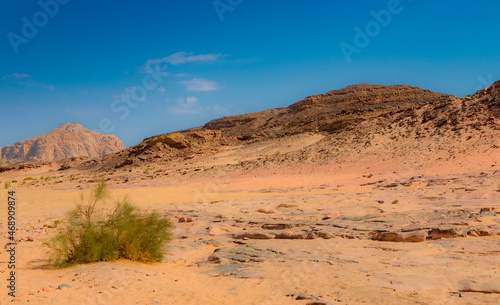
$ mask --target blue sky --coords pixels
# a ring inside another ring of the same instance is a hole
[[[500,78],[499,2],[492,0],[478,2],[468,1],[393,0],[327,1],[202,0],[116,1],[41,0],[37,1],[3,1],[0,5],[0,110],[0,146],[10,145],[20,140],[47,132],[63,123],[76,122],[92,130],[115,134],[129,147],[150,136],[201,125],[212,119],[223,116],[287,106],[309,95],[323,93],[357,83],[391,84],[407,84],[464,97]]]

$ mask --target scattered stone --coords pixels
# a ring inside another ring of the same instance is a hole
[[[183,216],[179,218],[179,223],[189,222],[193,222],[195,220],[191,217],[187,216]]]
[[[47,292],[51,292],[52,289],[49,287],[47,286],[43,288],[42,291]]]
[[[278,208],[290,208],[297,207],[297,205],[295,204],[283,203],[279,205],[278,204]]]
[[[262,225],[263,230],[264,229],[271,230],[279,230],[288,229],[292,227],[291,225],[287,224],[266,224]]]
[[[398,200],[394,200],[391,204],[397,204],[399,201]]]
[[[449,226],[441,226],[432,229],[430,230],[428,239],[454,238],[459,237],[464,237],[468,234],[463,232],[462,228]]]
[[[398,234],[397,232],[377,232],[372,235],[372,240],[385,241],[391,241],[393,242],[397,240]]]
[[[433,186],[443,186],[447,184],[447,180],[441,179],[437,179],[435,180],[430,180],[426,186],[428,187]]]
[[[265,208],[261,208],[257,210],[257,212],[267,214],[272,214],[276,213],[276,210],[272,209],[274,208],[267,207]]]
[[[428,231],[414,231],[410,232],[403,232],[399,233],[397,239],[396,237],[396,242],[423,242],[427,239],[428,235]]]
[[[397,183],[389,183],[391,184],[387,184],[382,187],[389,188],[394,188],[399,186],[399,184]]]
[[[68,284],[65,283],[63,284],[58,285],[58,289],[61,290],[64,288],[72,288],[72,286]]]
[[[234,234],[233,237],[235,239],[274,239],[276,235],[264,232],[241,232],[243,233]]]
[[[341,214],[339,212],[335,212],[333,213],[327,214],[323,216],[322,220],[326,220],[334,218],[336,218],[340,217]]]
[[[404,232],[375,232],[372,236],[372,240],[384,241],[395,242],[424,242],[428,237],[428,232],[423,230],[418,231]]]
[[[296,298],[296,300],[308,300],[313,299],[313,296],[305,293],[299,293],[299,294]]]

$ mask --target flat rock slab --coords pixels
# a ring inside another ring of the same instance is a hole
[[[216,249],[210,257],[209,255],[208,262],[220,264],[224,264],[245,263],[252,262],[256,263],[260,262],[269,261],[280,255],[272,250],[266,249],[262,249],[254,248],[248,245],[238,245],[232,248],[224,247]]]
[[[255,266],[243,264],[230,264],[228,265],[218,265],[211,269],[207,271],[201,272],[213,277],[224,276],[239,278],[263,278],[255,269],[257,268]]]
[[[500,281],[495,281],[481,282],[473,280],[467,279],[459,282],[457,286],[459,292],[470,292],[489,293],[500,294]]]

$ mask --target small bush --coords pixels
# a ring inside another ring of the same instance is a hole
[[[277,156],[281,154],[279,151],[276,151],[274,155]]]
[[[62,267],[69,264],[88,263],[103,261],[113,261],[119,259],[127,259],[136,261],[147,262],[162,261],[164,248],[171,239],[171,232],[172,224],[168,219],[161,217],[157,212],[145,213],[140,211],[125,198],[116,202],[116,205],[107,215],[102,208],[97,208],[97,203],[103,201],[108,194],[105,181],[101,180],[96,188],[92,193],[87,203],[83,203],[84,199],[82,194],[82,203],[78,204],[76,208],[69,213],[68,221],[59,230],[56,236],[45,244],[51,249],[52,263],[57,267]]]
[[[14,183],[18,183],[18,181],[17,180],[13,180],[10,182]]]
[[[6,189],[10,188],[11,184],[10,182],[5,182],[4,185],[5,190]]]
[[[22,180],[24,181],[26,181],[37,180],[31,177],[27,177]]]
[[[151,171],[152,169],[153,168],[149,168],[149,167],[145,169],[144,172],[145,173],[147,173]]]

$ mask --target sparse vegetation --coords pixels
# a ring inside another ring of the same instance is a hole
[[[14,183],[18,183],[18,181],[17,180],[13,180],[10,182]]]
[[[281,154],[280,151],[276,151],[274,155],[277,156]]]
[[[5,182],[4,184],[4,188],[7,189],[11,187],[11,183],[9,182]]]
[[[24,181],[28,181],[37,180],[31,177],[27,177],[22,180]]]
[[[149,168],[149,167],[145,169],[144,172],[145,173],[147,173],[151,171],[152,169],[153,168]]]
[[[105,180],[101,180],[96,188],[91,194],[86,203],[83,194],[79,205],[69,213],[67,221],[62,223],[56,236],[44,244],[51,249],[52,261],[55,267],[63,267],[69,264],[88,263],[102,261],[112,261],[123,258],[136,261],[147,262],[160,261],[163,257],[163,249],[171,239],[172,222],[155,212],[147,213],[142,212],[128,201],[127,197],[117,201],[115,206],[109,213],[105,213],[104,208],[99,208],[97,204],[103,202],[108,195]]]

